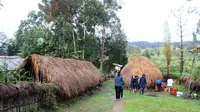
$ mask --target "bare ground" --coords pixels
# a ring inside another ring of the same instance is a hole
[[[112,110],[108,110],[108,112],[110,111],[115,112],[123,112],[123,99],[120,99],[120,101],[116,101],[115,97],[112,93],[112,90],[110,86],[106,86],[102,89],[107,92],[108,92],[109,97],[111,101],[115,102],[113,106]]]

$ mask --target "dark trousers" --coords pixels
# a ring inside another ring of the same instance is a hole
[[[140,90],[140,94],[144,94],[144,91],[145,87],[141,87]]]
[[[161,90],[161,84],[157,84],[158,90],[159,93]]]
[[[121,88],[120,95],[121,93],[121,98],[123,98],[123,88]]]
[[[134,89],[135,89],[136,92],[138,89],[138,84],[136,84]]]
[[[121,86],[115,86],[116,95],[116,99],[120,99]]]

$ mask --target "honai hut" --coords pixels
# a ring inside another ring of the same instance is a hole
[[[125,81],[125,86],[128,87],[130,86],[130,82],[131,78],[134,74],[135,77],[136,75],[140,77],[141,77],[143,73],[146,75],[147,82],[147,86],[148,88],[150,87],[154,87],[155,85],[155,81],[158,79],[162,79],[162,74],[158,67],[149,59],[143,56],[138,56],[129,61],[127,65],[125,65],[121,72],[122,75]]]
[[[52,83],[59,87],[61,95],[63,96],[70,97],[78,95],[84,92],[93,87],[97,86],[101,81],[101,75],[98,71],[96,67],[90,62],[86,61],[82,61],[73,59],[65,59],[47,56],[42,56],[35,54],[31,56],[26,57],[20,68],[24,68],[26,72],[27,71],[30,71],[35,82],[37,83],[44,82],[48,83]]]

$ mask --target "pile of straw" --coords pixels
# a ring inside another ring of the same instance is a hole
[[[23,63],[22,62],[21,68],[25,68],[26,71],[31,71],[35,82],[40,82],[44,81],[48,83],[53,83],[57,86],[59,87],[61,95],[64,96],[70,97],[78,95],[83,92],[87,91],[90,88],[97,86],[101,81],[101,75],[98,71],[96,67],[90,62],[86,61],[82,61],[73,59],[64,59],[52,57],[45,56],[41,56],[36,54],[33,54],[33,55],[26,58]]]
[[[188,76],[184,76],[180,78],[180,83],[182,84],[186,84],[187,82],[188,80],[189,82],[190,77]]]
[[[141,77],[144,72],[145,76],[146,74],[147,84],[148,89],[149,87],[153,87],[155,85],[155,81],[158,79],[161,79],[162,81],[162,74],[157,66],[149,59],[143,56],[138,56],[133,59],[126,65],[125,66],[122,70],[121,72],[123,77],[125,81],[125,86],[128,87],[130,86],[130,82],[131,78],[134,74],[134,76],[136,75],[140,77]]]
[[[196,91],[196,92],[200,92],[200,79],[195,79],[197,80],[192,81],[190,85],[190,89]]]

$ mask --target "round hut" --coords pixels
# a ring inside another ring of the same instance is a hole
[[[130,85],[131,76],[136,75],[140,77],[141,77],[143,73],[146,75],[147,83],[147,88],[152,87],[155,85],[155,81],[158,79],[162,79],[162,74],[158,67],[149,59],[143,56],[138,56],[136,57],[130,61],[129,62],[122,70],[121,72],[125,82],[125,86],[127,87],[131,86]]]

